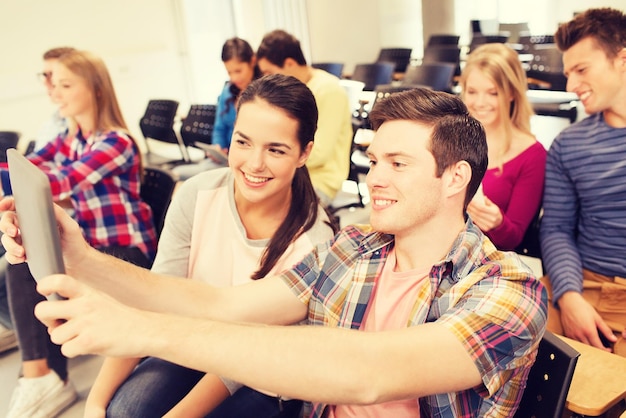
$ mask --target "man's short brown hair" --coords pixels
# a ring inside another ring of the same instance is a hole
[[[433,128],[430,143],[430,150],[435,160],[437,168],[436,176],[439,177],[449,168],[460,161],[466,161],[472,169],[472,176],[466,192],[464,209],[475,194],[486,171],[488,162],[486,137],[484,129],[480,123],[470,115],[465,105],[460,98],[454,95],[425,88],[418,88],[410,90],[394,93],[383,99],[377,100],[368,117],[375,131],[385,122],[399,120],[412,121]]]
[[[555,34],[555,41],[558,48],[562,51],[566,51],[581,40],[589,37],[593,39],[596,43],[606,54],[610,58],[614,58],[626,45],[626,15],[621,11],[610,8],[594,8],[589,9],[573,18],[571,21],[561,24],[558,28]]]

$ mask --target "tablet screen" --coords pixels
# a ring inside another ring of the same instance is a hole
[[[29,269],[36,281],[50,274],[65,273],[61,250],[59,232],[54,214],[52,196],[48,177],[37,167],[29,161],[15,149],[8,149],[7,154],[10,180],[18,218],[21,237],[27,255]]]

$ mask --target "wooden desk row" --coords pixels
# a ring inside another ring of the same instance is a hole
[[[569,411],[582,415],[596,417],[605,413],[621,401],[626,398],[626,358],[615,355],[562,336],[557,336],[580,353],[566,401],[566,407]]]

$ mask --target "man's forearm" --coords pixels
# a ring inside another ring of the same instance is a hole
[[[225,321],[241,321],[255,323],[278,324],[284,325],[299,322],[306,317],[307,307],[292,292],[279,276],[265,278],[261,281],[256,281],[236,287],[215,287],[200,281],[157,274],[91,248],[87,258],[68,272],[82,282],[109,295],[128,306],[144,310]]]
[[[137,297],[141,295],[145,296],[148,289],[146,277],[150,271],[141,268],[110,255],[101,252],[93,248],[89,248],[87,255],[78,263],[67,267],[67,273],[87,284],[110,295],[128,305],[140,308],[150,310],[151,298]]]
[[[276,327],[224,323],[167,316],[158,316],[150,319],[151,324],[147,327],[155,337],[142,355],[151,355],[193,368],[217,374],[248,385],[290,397],[332,404],[367,404],[423,396],[428,394],[465,389],[479,384],[481,379],[476,367],[463,347],[448,330],[438,325],[426,325],[411,329],[382,333],[368,333],[336,328],[302,326]]]
[[[150,311],[175,313],[184,315],[199,316],[198,306],[204,305],[210,300],[211,288],[207,285],[203,285],[199,282],[155,274],[150,271],[91,248],[89,254],[79,264],[68,269],[68,274],[93,287],[108,294],[128,306]]]

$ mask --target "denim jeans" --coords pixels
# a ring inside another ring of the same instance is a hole
[[[190,369],[156,358],[147,358],[139,364],[130,376],[118,389],[108,406],[106,417],[111,418],[140,417],[161,417],[181,400],[205,374],[202,372]]]
[[[195,385],[204,376],[204,372],[197,371],[156,358],[149,358],[141,362],[129,377],[117,390],[107,409],[107,418],[139,417],[161,417],[179,402]],[[242,387],[207,416],[207,418],[224,418],[228,417],[239,418],[295,418],[299,417],[302,404],[300,400],[285,401],[280,405],[276,397],[268,396],[246,387]]]
[[[62,380],[66,380],[68,375],[67,366],[67,359],[62,355],[60,346],[51,342],[46,328],[34,315],[34,306],[45,298],[36,291],[36,283],[30,272],[27,263],[6,266],[6,288],[8,296],[8,306],[23,361],[48,359],[48,367],[56,372]],[[137,247],[108,247],[100,250],[144,267],[150,267],[150,262]]]

